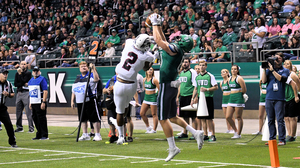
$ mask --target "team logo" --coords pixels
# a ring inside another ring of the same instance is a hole
[[[145,84],[145,88],[151,88],[151,85],[149,84]]]
[[[187,77],[181,77],[179,78],[180,82],[187,82]]]
[[[235,88],[236,86],[236,84],[230,84],[228,85],[232,88]]]
[[[222,88],[223,90],[228,89],[228,86],[222,86]]]
[[[79,93],[84,93],[85,89],[85,85],[80,85],[82,86],[75,87],[73,90],[74,92]]]
[[[38,90],[36,89],[32,90],[29,92],[30,97],[38,98]]]
[[[203,86],[204,85],[208,85],[208,80],[197,80],[198,85]]]

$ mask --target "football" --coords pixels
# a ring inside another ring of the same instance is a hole
[[[149,15],[146,20],[145,22],[145,26],[151,28],[152,26],[152,24],[150,18],[151,15]],[[156,16],[159,17],[159,15]]]
[[[148,18],[152,15],[150,15],[146,18],[145,25],[145,26],[151,28],[152,26],[151,20]]]

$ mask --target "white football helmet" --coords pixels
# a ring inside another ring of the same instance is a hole
[[[143,52],[145,52],[149,50],[150,49],[151,41],[152,38],[146,34],[142,34],[138,35],[135,39],[134,43],[134,47]]]

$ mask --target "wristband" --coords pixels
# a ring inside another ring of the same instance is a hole
[[[274,72],[274,68],[273,70],[270,72]]]
[[[43,101],[41,102],[46,104],[48,102],[45,101]]]

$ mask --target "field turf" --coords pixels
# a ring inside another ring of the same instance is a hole
[[[49,127],[49,140],[31,140],[36,134],[24,132],[16,134],[18,148],[11,148],[8,144],[8,138],[4,128],[0,133],[0,167],[3,168],[49,167],[53,168],[68,167],[111,167],[115,168],[124,167],[136,168],[157,167],[173,167],[177,168],[186,167],[190,168],[207,167],[222,167],[226,168],[241,167],[266,167],[270,166],[269,148],[263,144],[266,142],[261,141],[261,136],[259,136],[249,143],[244,143],[253,138],[253,135],[242,135],[242,139],[235,140],[231,140],[232,134],[216,134],[217,140],[214,144],[206,141],[201,151],[197,149],[196,141],[192,140],[176,140],[176,145],[180,148],[181,152],[172,161],[168,162],[164,161],[168,154],[168,145],[163,132],[159,131],[155,134],[145,134],[143,130],[134,130],[134,141],[126,145],[119,146],[115,144],[104,144],[109,139],[107,131],[101,128],[101,133],[103,140],[98,142],[90,141],[82,141],[76,142],[76,132],[72,135],[67,135],[74,131],[75,127]],[[300,157],[300,140],[295,141],[287,144],[288,145],[278,147],[280,162],[281,167],[300,167],[300,160],[294,160],[293,157]]]

